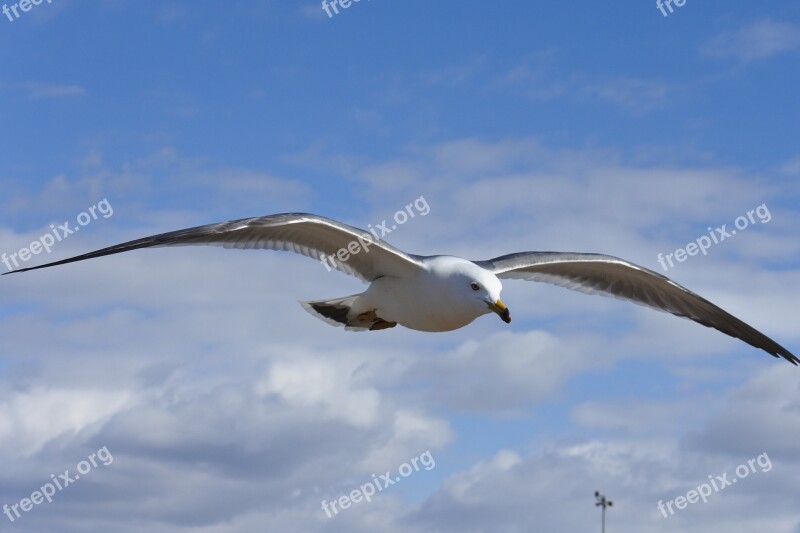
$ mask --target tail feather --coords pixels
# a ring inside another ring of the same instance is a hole
[[[303,307],[311,314],[333,326],[345,327],[347,330],[358,331],[385,329],[394,327],[397,323],[385,321],[376,316],[375,310],[351,316],[351,309],[355,301],[362,294],[357,294],[336,299],[300,302]]]
[[[348,326],[348,314],[354,302],[359,294],[335,299],[300,302],[303,307],[311,314],[335,326]]]

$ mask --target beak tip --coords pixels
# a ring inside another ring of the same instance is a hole
[[[511,323],[511,315],[509,310],[502,301],[498,299],[495,303],[490,303],[489,308],[499,316],[506,323]]]

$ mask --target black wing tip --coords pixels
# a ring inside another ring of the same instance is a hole
[[[21,269],[16,269],[11,271],[5,272],[1,274],[0,275],[6,275],[19,273],[28,271],[36,269],[41,267],[29,267]]]
[[[788,350],[782,346],[778,345],[776,347],[772,347],[768,348],[763,346],[755,346],[765,351],[777,359],[784,359],[793,365],[796,366],[800,365],[800,359],[793,354]]]
[[[752,345],[765,351],[776,358],[782,358],[795,366],[800,366],[800,359],[793,354],[789,350],[769,339],[771,345],[766,345],[752,344]]]
[[[75,257],[35,266],[18,269],[2,273],[2,275],[6,275],[19,273],[62,265],[67,264],[78,261],[83,257],[81,256],[77,256]]]

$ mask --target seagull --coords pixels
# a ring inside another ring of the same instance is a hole
[[[500,298],[501,279],[517,279],[544,282],[587,293],[615,297],[695,321],[797,365],[798,358],[764,334],[705,299],[664,276],[646,268],[616,257],[593,253],[546,252],[520,252],[477,261],[446,255],[422,256],[404,252],[367,231],[321,216],[304,213],[286,213],[216,223],[149,236],[58,261],[5,273],[10,274],[50,267],[144,248],[193,245],[216,245],[228,248],[290,251],[319,260],[328,270],[334,268],[370,284],[362,293],[334,299],[300,302],[307,311],[330,324],[358,331],[387,329],[398,325],[424,332],[452,331],[465,326],[484,314],[495,313],[506,323],[511,323],[510,311]]]

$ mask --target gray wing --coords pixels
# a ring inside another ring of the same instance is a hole
[[[366,231],[317,215],[301,213],[290,213],[242,219],[189,228],[142,238],[55,262],[5,273],[10,274],[70,263],[143,248],[192,245],[218,245],[226,248],[279,250],[290,251],[321,260],[325,255],[329,266],[368,282],[382,276],[400,276],[421,268],[421,264],[409,255],[383,241],[376,240]],[[354,254],[348,252],[349,256],[344,262],[334,258],[339,250],[348,250],[348,245],[359,251]]]
[[[612,256],[587,253],[523,252],[502,256],[486,261],[475,261],[477,265],[491,271],[498,277],[546,282],[587,293],[616,297],[689,319],[739,339],[776,357],[781,356],[796,366],[800,360],[783,347],[752,327],[703,298],[662,275],[648,269]]]

